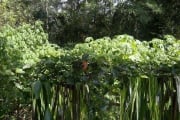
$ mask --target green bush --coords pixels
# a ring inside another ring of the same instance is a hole
[[[87,43],[76,44],[74,48],[70,50],[64,50],[60,57],[42,59],[40,63],[36,68],[38,75],[37,80],[34,84],[34,108],[40,119],[49,116],[53,119],[58,119],[62,118],[67,119],[88,119],[92,120],[97,119],[123,119],[138,119],[136,120],[143,119],[176,119],[179,117],[178,113],[177,102],[179,98],[177,98],[178,93],[175,82],[175,76],[179,76],[180,46],[180,41],[175,39],[173,36],[167,35],[164,40],[158,39],[154,39],[148,42],[144,41],[142,42],[133,38],[132,36],[126,35],[119,35],[112,38],[106,37],[95,40],[91,38],[86,39]],[[88,62],[88,67],[84,71],[84,62]]]
[[[30,87],[33,79],[32,77],[33,73],[32,69],[40,60],[42,58],[45,56],[49,57],[58,55],[60,53],[56,52],[52,54],[51,54],[53,50],[55,51],[54,47],[48,43],[47,38],[47,34],[44,33],[40,22],[36,22],[35,25],[33,25],[25,24],[17,28],[14,28],[8,25],[3,27],[0,31],[0,109],[1,107],[0,114],[0,118],[4,118],[11,119],[9,118],[8,118],[16,109],[23,104],[29,104],[31,101]]]
[[[9,26],[4,27],[0,33],[0,96],[0,106],[1,104],[0,117],[3,119],[13,119],[13,112],[16,110],[21,109],[23,105],[27,105],[32,101],[32,119],[43,120],[60,119],[64,119],[68,120],[73,119],[87,119],[92,120],[97,119],[101,119],[105,120],[114,119],[130,120],[135,119],[137,120],[142,119],[153,119],[157,120],[166,119],[177,119],[180,117],[178,113],[179,90],[180,50],[180,41],[169,35],[165,36],[164,40],[158,39],[154,39],[148,42],[136,40],[132,36],[126,35],[118,35],[113,38],[106,37],[95,40],[92,38],[87,38],[85,43],[77,44],[71,49],[64,49],[48,42],[47,36],[43,31],[39,22],[34,25],[25,24],[17,28],[13,28]],[[16,114],[16,119],[18,119]]]

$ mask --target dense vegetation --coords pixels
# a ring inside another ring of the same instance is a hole
[[[177,38],[180,38],[180,30],[179,32],[180,24],[180,17],[179,13],[180,9],[180,0],[174,0],[171,1],[167,0],[105,0],[16,0],[16,2],[13,0],[2,0],[0,7],[0,14],[3,13],[0,17],[0,25],[6,23],[17,26],[24,22],[32,22],[35,20],[40,20],[44,22],[44,28],[49,35],[49,40],[54,43],[61,45],[70,42],[83,42],[86,37],[92,36],[95,38],[99,38],[105,36],[112,36],[119,34],[128,34],[132,35],[136,38],[142,40],[150,40],[155,37],[162,38],[166,34],[171,34]]]
[[[0,86],[1,95],[0,100],[1,98],[1,109],[0,111],[1,115],[6,115],[6,113],[9,114],[9,112],[13,111],[13,109],[18,109],[20,103],[17,103],[20,101],[27,104],[27,103],[31,102],[30,98],[30,88],[26,88],[31,85],[31,80],[34,80],[30,76],[29,72],[24,72],[23,69],[27,69],[34,66],[40,59],[41,58],[47,55],[53,49],[48,43],[47,38],[47,34],[44,33],[40,23],[37,22],[35,26],[28,25],[24,25],[17,28],[16,29],[9,26],[6,26],[1,30],[0,35],[0,67],[0,78],[1,88]],[[26,93],[22,93],[23,90]],[[3,117],[5,116],[0,116]]]
[[[178,92],[173,92],[180,88],[175,82],[179,80],[179,74],[180,46],[180,42],[173,37],[168,35],[163,40],[159,39],[154,39],[148,42],[144,41],[142,42],[128,35],[119,35],[112,38],[106,37],[100,39],[94,40],[90,37],[86,39],[86,43],[77,44],[71,49],[59,48],[58,46],[48,43],[47,36],[43,31],[38,21],[34,26],[26,24],[17,28],[13,28],[9,26],[4,27],[0,35],[1,41],[1,83],[2,87],[1,94],[1,108],[2,118],[6,118],[5,113],[9,114],[14,109],[18,109],[14,105],[15,102],[19,103],[19,107],[23,105],[25,106],[32,102],[33,102],[33,119],[58,119],[62,118],[67,119],[99,119],[103,117],[103,119],[162,119],[166,118],[171,119],[175,119],[179,118],[178,109]],[[33,95],[33,99],[31,100],[31,94]]]
[[[4,120],[11,119],[19,120],[23,119],[44,120],[54,120],[58,119],[67,120],[97,120],[101,119],[106,120],[145,120],[162,120],[166,119],[171,120],[176,120],[180,119],[180,66],[179,13],[180,4],[178,0],[169,1],[155,0],[139,1],[129,0],[125,1],[97,0],[60,0],[16,0],[2,0],[0,3],[0,119]],[[171,34],[174,36],[168,35],[164,34]]]

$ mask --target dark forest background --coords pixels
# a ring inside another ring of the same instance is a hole
[[[43,21],[45,30],[49,35],[49,40],[53,43],[55,43],[59,45],[63,45],[67,43],[72,43],[83,42],[86,37],[91,36],[97,38],[104,36],[113,36],[119,34],[126,34],[133,35],[136,39],[145,40],[149,40],[155,37],[161,38],[163,35],[168,34],[174,35],[176,38],[180,38],[180,0],[14,0],[0,0],[0,26],[3,26],[5,24],[9,24],[13,26],[18,26],[24,22],[29,23],[33,23],[37,20]]]

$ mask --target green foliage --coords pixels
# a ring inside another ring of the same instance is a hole
[[[127,0],[124,1],[120,0],[115,1],[109,0],[78,0],[74,1],[70,0],[61,1],[55,0],[51,1],[47,0],[45,1],[33,1],[30,5],[32,9],[34,18],[42,20],[45,24],[44,27],[49,35],[49,40],[54,43],[61,45],[65,43],[72,42],[84,42],[84,39],[89,36],[93,36],[95,39],[105,36],[113,36],[119,34],[129,34],[140,40],[151,40],[151,38],[157,37],[162,38],[163,35],[167,34],[171,34],[179,38],[179,16],[179,6],[180,4],[178,0],[169,1],[165,0],[137,0],[139,1]]]
[[[163,35],[167,34],[171,34],[178,38],[180,33],[179,29],[180,27],[179,18],[180,20],[179,12],[180,4],[179,0],[167,1],[169,0],[139,0],[137,1],[129,0],[78,0],[74,1],[70,0],[62,0],[64,1],[54,0],[2,0],[0,4],[0,25],[9,24],[14,26],[18,26],[24,22],[32,23],[36,20],[40,20],[44,22],[43,26],[49,35],[49,40],[54,43],[61,45],[65,43],[72,42],[84,42],[84,39],[89,36],[93,36],[95,39],[105,36],[113,36],[119,34],[129,34],[140,40],[150,40],[155,37],[162,38]]]
[[[17,72],[17,73],[21,73],[23,71],[19,69],[17,69],[18,67],[22,69],[23,65],[28,65],[23,67],[29,67],[37,62],[38,62],[39,58],[44,56],[45,54],[46,53],[42,53],[40,50],[47,46],[47,36],[46,34],[41,31],[43,31],[41,27],[40,29],[40,23],[37,22],[35,26],[25,25],[21,26],[17,28],[16,29],[9,26],[6,26],[1,29],[0,37],[1,39],[1,64],[2,62],[1,67],[3,71],[2,74],[5,74],[3,69],[11,70],[8,72],[13,72],[13,70]]]
[[[28,8],[30,7],[26,5],[28,4],[24,4],[26,3],[24,2],[28,0],[23,1],[25,0],[15,0],[17,1],[11,0],[1,0],[0,3],[0,23],[1,27],[0,28],[6,24],[13,26],[17,26],[25,22],[32,22],[33,19],[31,15],[32,15],[31,12],[31,8]]]
[[[157,39],[147,42],[145,41],[141,42],[128,35],[118,35],[113,38],[105,37],[100,39],[94,40],[91,37],[86,39],[87,43],[77,44],[73,49],[66,51],[64,50],[60,57],[56,58],[46,58],[42,60],[36,70],[39,75],[37,78],[45,88],[41,88],[42,92],[36,91],[34,100],[34,107],[40,119],[46,116],[46,111],[49,109],[54,119],[60,119],[61,117],[65,119],[108,119],[106,120],[113,119],[156,119],[158,120],[167,118],[170,119],[177,119],[179,118],[177,106],[177,100],[176,96],[178,95],[174,77],[179,74],[179,70],[180,50],[180,42],[170,35],[165,36],[165,40]],[[88,61],[88,68],[85,72],[82,67],[84,60]],[[38,99],[35,97],[37,92],[42,98]],[[54,111],[52,106],[56,106]],[[47,88],[46,84],[51,87]],[[66,93],[65,97],[63,93]]]
[[[34,26],[28,25],[30,24],[25,24],[17,28],[15,28],[8,26],[9,25],[3,27],[0,32],[0,84],[0,101],[0,105],[2,109],[0,111],[0,117],[7,119],[6,118],[5,114],[6,115],[10,114],[10,112],[13,112],[19,105],[20,104],[26,104],[32,101],[28,98],[30,98],[30,87],[33,80],[32,75],[33,77],[33,72],[31,68],[33,68],[40,60],[40,58],[47,57],[59,56],[59,52],[55,50],[54,45],[50,45],[47,40],[47,34],[44,33],[40,22],[36,22]],[[55,51],[54,53],[51,51]]]
[[[1,91],[0,102],[1,108],[0,115],[2,119],[11,119],[10,113],[18,106],[11,105],[16,103],[28,105],[32,101],[32,119],[42,120],[63,119],[68,120],[73,119],[77,120],[82,119],[87,119],[91,120],[98,119],[102,119],[106,120],[112,119],[116,120],[117,119],[137,120],[142,119],[154,119],[158,120],[165,119],[177,119],[180,117],[178,111],[179,91],[179,77],[180,45],[180,41],[175,39],[173,36],[167,35],[163,39],[153,39],[149,42],[145,41],[140,41],[128,35],[117,35],[112,38],[106,37],[94,40],[92,37],[87,38],[85,43],[77,44],[71,49],[64,49],[52,44],[47,41],[47,34],[44,33],[40,23],[36,21],[35,25],[25,24],[17,28],[13,28],[9,26],[5,26],[0,33],[0,73]]]

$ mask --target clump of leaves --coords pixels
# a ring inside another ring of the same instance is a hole
[[[33,119],[91,119],[130,119],[163,119],[167,118],[172,119],[178,118],[176,103],[177,103],[176,84],[174,76],[178,76],[180,56],[180,42],[171,36],[165,36],[165,40],[158,39],[154,39],[148,42],[136,40],[132,36],[126,35],[118,35],[113,38],[106,37],[95,40],[91,38],[87,39],[85,43],[77,44],[71,49],[66,50],[48,42],[47,37],[43,30],[38,22],[33,26],[26,24],[15,29],[11,27],[7,26],[0,32],[0,74],[2,90],[2,95],[5,95],[7,91],[11,94],[16,92],[19,93],[23,93],[21,97],[17,94],[15,101],[22,101],[22,96],[26,93],[32,93],[33,111]],[[13,103],[9,97],[1,96],[2,102],[2,107],[4,103]],[[10,82],[13,89],[16,89],[12,91],[8,89]],[[171,112],[171,114],[165,114]]]

